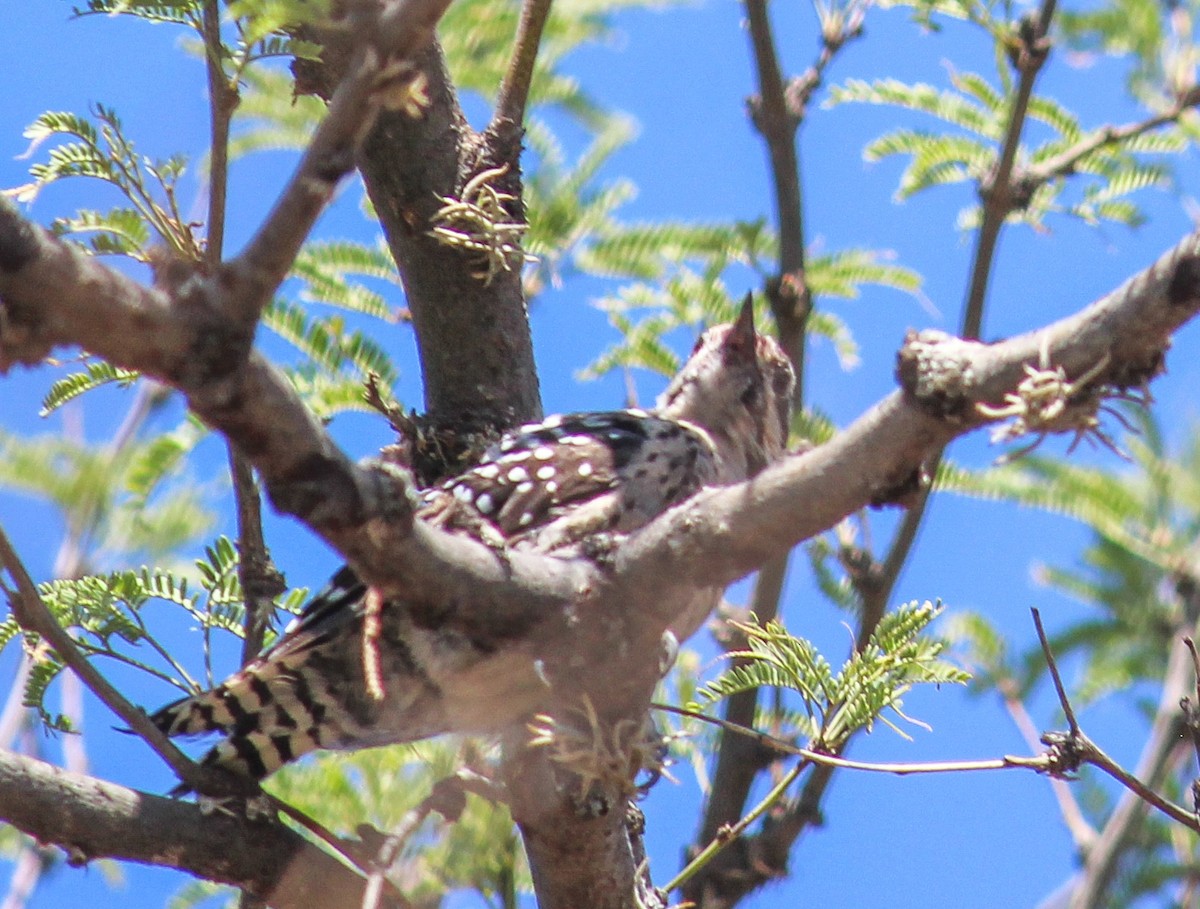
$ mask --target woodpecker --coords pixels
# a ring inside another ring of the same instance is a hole
[[[749,295],[735,321],[706,330],[654,408],[557,415],[504,435],[471,469],[424,491],[416,517],[448,532],[469,535],[488,544],[569,557],[586,553],[589,540],[620,539],[705,487],[742,482],[785,453],[795,374],[777,342],[755,330]],[[356,749],[418,740],[447,732],[481,734],[500,732],[535,712],[547,691],[530,661],[498,641],[483,640],[416,620],[403,595],[384,602],[346,565],[317,593],[275,645],[217,687],[162,707],[150,719],[169,736],[218,732],[225,736],[202,761],[258,780],[313,749]],[[715,590],[693,609],[682,636],[690,634],[720,599]]]

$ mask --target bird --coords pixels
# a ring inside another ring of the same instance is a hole
[[[707,329],[653,408],[556,415],[505,434],[469,469],[422,492],[417,519],[491,545],[566,557],[588,555],[590,542],[603,538],[611,544],[706,487],[733,484],[752,477],[786,452],[794,384],[793,366],[776,341],[755,329],[752,301],[748,294],[735,321]],[[224,737],[200,762],[257,780],[316,749],[349,750],[414,741],[445,733],[496,734],[536,712],[547,684],[512,643],[435,626],[400,595],[384,601],[346,565],[311,599],[274,645],[216,687],[166,705],[149,718],[170,737],[218,732]],[[692,633],[719,601],[720,590],[704,594],[682,636]]]

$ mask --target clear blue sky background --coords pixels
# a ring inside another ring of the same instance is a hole
[[[1071,875],[1072,849],[1044,779],[1014,773],[906,778],[861,774],[839,776],[825,805],[827,825],[807,834],[794,855],[792,879],[758,893],[747,906],[952,906],[964,909],[1035,906]],[[566,64],[602,102],[635,115],[640,137],[614,157],[606,175],[632,177],[641,191],[623,215],[708,220],[772,216],[764,150],[744,115],[743,99],[751,90],[751,67],[737,3],[710,0],[661,11],[619,15],[615,41],[578,52]],[[883,247],[925,275],[925,304],[892,291],[869,289],[860,300],[824,302],[849,322],[862,349],[863,366],[844,373],[827,345],[818,341],[808,376],[811,399],[844,424],[892,389],[893,355],[907,327],[956,328],[970,262],[971,240],[953,230],[955,212],[970,201],[966,188],[941,189],[901,206],[891,200],[902,163],[863,164],[862,144],[900,121],[896,110],[848,106],[814,112],[801,141],[809,237],[816,248]],[[0,187],[26,182],[22,129],[45,109],[83,111],[96,100],[116,108],[142,151],[161,156],[181,150],[198,160],[207,144],[200,62],[180,52],[176,30],[97,18],[68,23],[69,2],[5,3],[0,39],[6,74],[0,101]],[[1032,582],[1033,562],[1070,563],[1087,538],[1067,521],[944,496],[934,503],[916,556],[899,587],[896,600],[942,598],[950,609],[980,609],[1023,643],[1032,639],[1028,607],[1040,606],[1053,628],[1081,610]],[[1011,230],[1002,243],[984,335],[997,338],[1038,326],[1080,308],[1150,262],[1191,228],[1182,203],[1196,191],[1195,156],[1181,162],[1179,191],[1139,196],[1153,220],[1139,231],[1058,221],[1049,236]],[[624,389],[617,378],[580,385],[573,374],[616,337],[589,301],[614,287],[596,280],[571,278],[542,296],[532,316],[547,412],[620,406]],[[912,695],[908,711],[933,726],[908,743],[883,728],[854,744],[854,757],[879,760],[985,757],[1026,750],[1007,716],[994,701],[943,690]],[[872,12],[865,39],[844,51],[830,78],[893,76],[945,85],[950,66],[995,75],[988,47],[963,28],[922,35],[903,11]],[[161,905],[182,880],[174,874],[128,866],[123,889],[109,889],[98,870],[61,870],[44,883],[32,906],[148,907]],[[1137,117],[1121,100],[1121,65],[1081,67],[1058,55],[1038,86],[1080,113],[1085,126]],[[86,713],[90,757],[96,774],[157,793],[170,787],[170,776],[138,741],[105,733],[115,720],[91,700]],[[681,785],[659,784],[647,805],[656,879],[667,880],[695,829],[695,784],[681,766]],[[291,164],[287,155],[267,154],[235,167],[228,248],[236,252],[265,212]],[[38,578],[47,578],[62,528],[58,519],[24,498],[0,492],[0,518]],[[786,612],[793,632],[811,636],[836,663],[850,640],[842,619],[814,596],[801,558],[789,586]],[[1200,382],[1195,329],[1187,329],[1169,358],[1170,374],[1154,386],[1172,438],[1195,416],[1194,391]],[[293,585],[319,585],[338,560],[289,521],[273,520],[268,531],[274,555]],[[37,419],[37,402],[53,377],[42,371],[9,375],[0,386],[0,426],[12,431],[57,432],[61,423]],[[1134,716],[1104,702],[1083,715],[1085,728],[1127,766],[1136,760],[1141,728]],[[783,60],[791,74],[807,67],[817,48],[813,20],[804,4],[780,3],[774,11]],[[76,184],[47,190],[31,211],[43,223],[80,205],[104,206],[112,201]],[[368,455],[388,438],[379,422],[351,416],[334,429],[353,456]],[[420,387],[410,339],[399,332],[392,342],[404,367],[397,394],[409,406],[420,406]],[[110,431],[121,402],[113,393],[87,404],[86,430],[95,439]],[[350,192],[318,232],[335,236],[359,225]],[[983,464],[998,453],[978,437],[959,444],[952,454],[967,463]],[[201,451],[195,475],[211,477],[223,456],[211,442]],[[1029,708],[1044,727],[1055,725],[1054,702],[1043,694]],[[638,392],[647,402],[661,388],[660,379],[640,374]],[[172,695],[142,686],[134,694],[151,707]],[[885,540],[893,517],[872,515],[877,540]],[[183,203],[202,211],[197,183],[189,182]]]

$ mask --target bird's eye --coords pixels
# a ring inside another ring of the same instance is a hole
[[[757,383],[747,387],[743,392],[740,398],[741,403],[748,408],[752,408],[757,404],[759,399],[760,389]]]

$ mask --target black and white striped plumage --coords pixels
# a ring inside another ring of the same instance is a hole
[[[786,358],[774,341],[755,332],[748,300],[737,322],[706,331],[653,411],[629,410],[556,416],[505,435],[472,469],[424,492],[418,517],[450,532],[467,534],[491,544],[573,556],[596,534],[628,534],[705,486],[741,482],[784,453],[794,375]],[[346,566],[314,598],[273,648],[211,691],[166,706],[153,715],[154,722],[170,735],[219,731],[226,736],[204,760],[259,779],[306,752],[320,748],[352,749],[421,739],[444,732],[496,733],[536,711],[546,689],[526,657],[501,642],[430,626],[426,610],[415,610],[402,599],[370,605],[372,595]],[[689,635],[718,600],[718,590],[690,611],[679,636]],[[370,643],[364,646],[364,629],[373,621]]]

